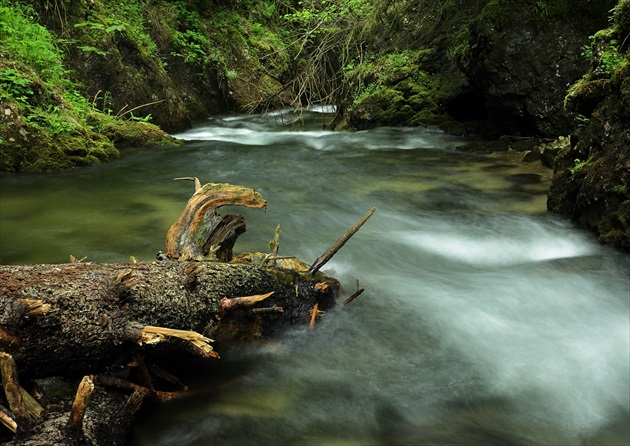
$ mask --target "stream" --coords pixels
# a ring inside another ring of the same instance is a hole
[[[193,389],[189,397],[163,404],[146,404],[131,439],[132,446],[229,445],[386,445],[630,445],[630,257],[600,244],[567,221],[546,212],[546,196],[552,172],[537,163],[521,163],[522,153],[472,154],[455,150],[464,141],[433,128],[382,128],[352,133],[323,130],[329,116],[324,109],[311,111],[298,119],[287,111],[258,116],[225,115],[210,118],[175,136],[185,141],[181,148],[125,149],[120,160],[108,164],[49,174],[0,177],[0,264],[67,262],[70,256],[95,262],[151,261],[164,245],[165,234],[194,190],[191,181],[171,181],[176,177],[197,176],[203,182],[227,182],[254,188],[268,200],[268,210],[223,208],[221,212],[245,215],[248,231],[236,242],[235,251],[267,251],[277,225],[281,226],[279,255],[293,255],[310,264],[373,206],[377,212],[322,270],[341,281],[340,301],[361,287],[367,290],[351,303],[327,312],[310,332],[307,327],[296,327],[278,339],[220,353],[223,359],[185,371],[173,365],[181,379]]]

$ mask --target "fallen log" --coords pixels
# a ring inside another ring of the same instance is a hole
[[[313,328],[316,319],[334,305],[338,283],[291,256],[278,256],[279,226],[268,253],[244,254],[232,260],[232,251],[236,238],[246,229],[241,216],[219,216],[217,209],[223,205],[266,206],[265,200],[253,190],[238,186],[211,184],[202,185],[192,176],[196,190],[181,215],[167,233],[166,252],[161,261],[102,264],[76,262],[56,265],[0,265],[0,358],[4,395],[0,395],[0,429],[6,429],[12,444],[105,445],[124,443],[135,415],[145,397],[169,399],[182,393],[156,388],[153,377],[170,376],[164,369],[176,357],[218,359],[222,348],[272,335],[293,324]],[[41,384],[50,379],[60,380],[69,387],[65,395],[52,397]],[[328,260],[351,235],[346,235],[325,255]],[[142,385],[114,375],[121,373],[140,378]],[[369,216],[348,232],[354,233]],[[184,385],[171,375],[169,381]]]
[[[64,376],[77,377],[125,364],[138,352],[149,354],[156,348],[158,335],[162,335],[160,344],[174,344],[181,350],[181,330],[198,333],[200,337],[187,339],[191,354],[210,357],[216,355],[209,343],[202,343],[202,337],[228,342],[256,338],[263,332],[277,330],[276,325],[302,322],[307,325],[310,308],[316,303],[328,308],[334,304],[334,288],[323,290],[313,288],[317,283],[329,279],[322,277],[316,280],[285,270],[261,269],[254,265],[211,262],[185,262],[166,261],[153,263],[90,264],[84,263],[49,265],[13,266],[0,265],[0,327],[14,342],[2,348],[14,358],[20,376],[30,378],[49,376]],[[229,299],[248,297],[252,304],[258,304],[254,295],[270,295],[264,299],[264,307],[277,306],[283,308],[283,313],[253,313],[250,308]],[[31,310],[33,301],[39,301],[48,311],[32,315]],[[224,332],[221,325],[229,325],[230,329]],[[299,290],[299,297],[294,293],[297,285]]]

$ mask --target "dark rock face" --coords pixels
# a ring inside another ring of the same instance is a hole
[[[486,109],[491,132],[496,136],[503,134],[515,134],[553,137],[566,134],[572,125],[574,113],[565,111],[563,105],[567,88],[581,77],[588,68],[588,61],[581,56],[581,48],[588,43],[588,36],[606,25],[606,10],[602,11],[601,20],[596,19],[587,25],[579,21],[551,17],[543,23],[530,10],[528,2],[513,0],[506,2],[505,6],[477,23],[471,30],[471,49],[470,62],[464,69],[469,79],[468,95],[478,99],[478,109]]]
[[[591,116],[588,126],[578,130],[572,139],[576,141],[571,148],[560,154],[556,160],[555,174],[550,188],[548,204],[549,210],[569,216],[585,227],[598,234],[600,241],[630,251],[630,125],[630,80],[626,78],[630,71],[626,69],[625,92],[618,90],[604,99],[597,107]]]
[[[613,245],[630,252],[630,76],[629,49],[617,45],[630,34],[630,0],[621,0],[615,9],[614,21],[611,27],[596,34],[591,47],[592,56],[590,72],[580,82],[572,87],[567,98],[568,105],[581,114],[583,125],[573,134],[571,147],[561,152],[556,159],[555,172],[549,195],[548,206],[549,210],[569,216],[598,235],[601,242]]]

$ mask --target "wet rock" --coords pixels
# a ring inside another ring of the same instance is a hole
[[[598,235],[601,241],[630,251],[630,155],[627,149],[630,145],[630,129],[627,124],[630,120],[630,113],[624,110],[621,91],[607,98],[597,107],[590,120],[588,127],[578,132],[573,145],[560,151],[556,161],[554,176],[549,193],[548,208],[552,211],[569,216]]]
[[[628,62],[629,52],[627,47],[622,53],[615,45],[630,33],[630,1],[620,1],[615,11],[614,21],[611,27],[598,33],[592,49],[591,69],[580,83],[571,88],[569,106],[584,113],[593,108],[593,112],[584,117],[572,136],[570,145],[560,149],[555,160],[554,175],[549,193],[548,210],[568,216],[597,235],[600,241],[630,252],[630,153],[627,149],[630,145],[630,68]],[[591,86],[600,84],[599,79],[606,79],[606,89],[601,89],[594,95]],[[602,67],[606,67],[608,74],[602,72]],[[606,51],[599,50],[606,46]]]
[[[588,68],[588,63],[581,55],[582,47],[588,43],[588,37],[605,24],[609,6],[601,7],[601,18],[594,14],[591,21],[573,19],[568,21],[565,17],[548,17],[544,23],[531,11],[531,1],[511,0],[502,7],[484,16],[471,31],[470,47],[472,48],[470,62],[464,69],[470,81],[469,89],[475,91],[482,105],[487,111],[489,123],[495,135],[508,134],[554,136],[565,134],[572,124],[575,111],[564,111],[564,98],[568,87],[581,77]]]

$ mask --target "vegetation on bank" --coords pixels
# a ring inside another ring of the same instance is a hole
[[[630,72],[629,62],[630,56],[630,0],[621,0],[611,11],[611,26],[596,33],[589,38],[591,43],[583,47],[583,56],[590,61],[590,68],[581,79],[569,88],[565,101],[565,107],[574,109],[580,113],[579,125],[584,126],[595,105],[614,89],[621,89],[629,99],[630,97],[630,85],[628,80]]]
[[[549,209],[569,216],[598,235],[601,242],[630,251],[630,155],[627,148],[630,137],[630,27],[630,0],[621,0],[611,11],[610,26],[592,35],[590,45],[584,47],[583,52],[590,62],[590,70],[570,88],[565,101],[565,106],[579,113],[571,146],[559,154],[556,160],[556,172],[552,183],[549,204]]]
[[[539,18],[540,27],[555,17],[584,17],[604,0],[555,1],[541,0],[396,0],[237,0],[228,2],[219,0],[137,1],[0,0],[0,171],[44,171],[94,163],[117,157],[119,146],[173,143],[155,124],[167,131],[180,130],[204,115],[231,110],[258,112],[289,105],[298,108],[312,103],[337,104],[341,114],[333,124],[349,128],[365,128],[380,125],[426,125],[448,121],[448,103],[467,84],[461,70],[473,59],[475,25],[487,19],[500,24],[507,8],[518,8]]]
[[[64,42],[50,33],[47,29],[36,22],[36,13],[30,6],[19,3],[1,0],[0,8],[0,171],[21,171],[36,172],[92,164],[111,159],[119,155],[112,140],[125,143],[130,136],[142,135],[142,143],[149,144],[170,141],[169,137],[158,129],[145,123],[128,121],[121,124],[116,116],[105,114],[95,108],[79,91],[70,78],[64,63],[65,56],[61,46]]]

